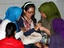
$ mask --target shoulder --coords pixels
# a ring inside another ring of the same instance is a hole
[[[16,44],[19,46],[23,46],[23,45],[22,41],[18,40],[16,40]]]
[[[17,22],[18,23],[24,22],[23,21],[22,17],[21,16]]]

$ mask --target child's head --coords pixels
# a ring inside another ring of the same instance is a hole
[[[7,24],[6,27],[5,32],[6,30],[6,37],[10,37],[13,36],[14,37],[16,29],[16,25],[13,23],[11,22]]]

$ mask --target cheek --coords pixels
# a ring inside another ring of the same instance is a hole
[[[43,14],[40,15],[43,17]]]
[[[30,18],[32,17],[28,14],[26,14],[27,19],[28,18]]]
[[[46,15],[45,14],[41,14],[42,17],[45,18],[46,18]]]
[[[31,18],[31,15],[29,15],[28,18]]]
[[[28,17],[31,18],[33,16],[30,14],[28,14]]]

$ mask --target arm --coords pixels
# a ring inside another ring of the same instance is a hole
[[[19,33],[18,31],[15,35],[16,40],[17,39],[21,37],[22,35],[23,37],[23,32],[21,30]]]
[[[41,26],[40,29],[41,31],[45,31],[48,35],[51,35],[50,30],[49,30],[46,28]]]
[[[29,30],[23,33],[25,34],[23,35],[27,36],[36,31],[35,30],[34,28],[33,28]]]
[[[38,24],[36,24],[36,26],[23,34],[26,36],[29,35],[34,32],[38,31],[39,27],[40,27],[40,23]]]

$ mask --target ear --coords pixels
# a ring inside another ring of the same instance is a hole
[[[13,33],[16,34],[16,31]]]
[[[25,13],[26,13],[25,9],[24,12]]]

